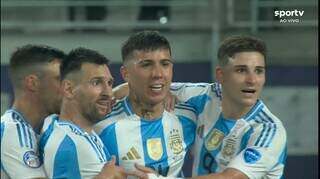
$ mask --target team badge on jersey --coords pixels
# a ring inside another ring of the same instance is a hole
[[[39,156],[33,151],[29,151],[25,152],[25,153],[23,157],[23,160],[26,165],[32,168],[39,168],[41,164],[39,158]]]
[[[147,151],[150,158],[154,160],[158,160],[162,157],[163,153],[162,143],[161,142],[161,138],[151,138],[153,139],[148,139],[147,142]]]
[[[178,130],[176,129],[172,129],[174,130],[170,131],[169,141],[169,145],[171,149],[175,155],[179,154],[183,151],[182,140]]]
[[[213,129],[209,134],[205,141],[205,145],[207,150],[210,151],[214,150],[215,149],[220,146],[221,143],[224,137],[224,133],[217,129]]]
[[[223,148],[222,154],[225,158],[229,158],[233,157],[234,154],[236,149],[235,147],[236,141],[234,139],[230,138],[228,139],[227,139]]]

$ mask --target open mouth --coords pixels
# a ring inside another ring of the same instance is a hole
[[[160,84],[153,84],[155,85],[151,85],[150,87],[153,92],[159,92],[163,89],[164,85]]]
[[[246,90],[240,90],[244,93],[249,94],[253,94],[257,91],[253,89],[244,89]]]
[[[111,102],[111,100],[103,100],[105,99],[101,100],[103,99],[99,100],[98,99],[97,104],[101,107],[105,108],[109,107],[109,106]]]

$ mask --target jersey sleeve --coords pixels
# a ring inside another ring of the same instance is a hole
[[[172,83],[170,89],[171,93],[177,97],[179,101],[184,103],[188,105],[194,109],[196,113],[196,115],[199,115],[203,110],[205,106],[209,100],[212,100],[212,98],[221,98],[221,89],[220,84],[216,83]]]
[[[44,171],[43,166],[40,161],[39,156],[38,150],[37,141],[34,131],[25,125],[19,123],[9,122],[7,123],[1,123],[1,167],[2,171],[6,173],[10,178],[40,178],[46,176]]]
[[[250,137],[249,141],[247,145],[229,164],[226,168],[234,168],[239,170],[245,174],[250,178],[261,178],[267,175],[272,172],[273,175],[278,175],[271,178],[279,178],[283,175],[284,163],[286,159],[286,154],[287,150],[286,145],[286,134],[285,130],[282,125],[269,124],[265,124],[257,128]],[[274,135],[271,134],[275,131]]]

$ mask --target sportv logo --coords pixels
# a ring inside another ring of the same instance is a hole
[[[295,19],[290,17],[302,17],[304,13],[304,12],[302,9],[301,11],[296,9],[293,10],[278,10],[274,11],[274,16],[277,17],[279,16],[280,20],[280,23],[292,22],[293,23],[300,22],[300,19],[298,18]]]

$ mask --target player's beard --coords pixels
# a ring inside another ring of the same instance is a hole
[[[95,103],[93,104],[81,104],[81,108],[82,114],[87,120],[93,124],[95,124],[103,119],[104,115],[101,115],[98,110],[97,105],[96,107]]]

